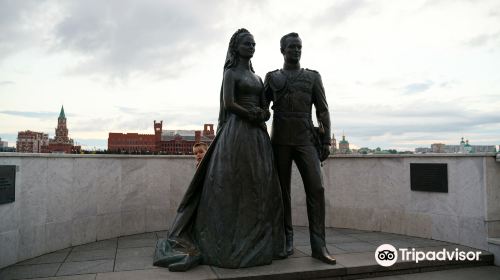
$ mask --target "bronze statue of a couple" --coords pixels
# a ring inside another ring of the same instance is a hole
[[[280,48],[284,58],[284,68],[267,73],[264,83],[254,72],[251,61],[255,51],[255,43],[253,35],[245,29],[239,29],[231,36],[225,62],[221,91],[219,121],[217,134],[195,174],[177,211],[176,217],[167,237],[157,242],[153,265],[167,267],[172,271],[185,271],[199,264],[204,264],[227,268],[239,268],[270,264],[273,259],[282,259],[293,254],[293,236],[290,189],[292,160],[296,163],[305,187],[312,257],[329,264],[335,264],[335,260],[328,252],[325,241],[325,202],[320,165],[329,155],[330,135],[330,117],[321,78],[318,72],[300,67],[302,41],[297,33],[289,33],[281,38]],[[270,117],[269,106],[272,101],[273,112],[272,136],[268,135],[265,123]],[[312,105],[315,106],[319,128],[314,127],[311,115]]]

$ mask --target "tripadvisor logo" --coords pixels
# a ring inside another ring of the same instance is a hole
[[[462,251],[457,248],[450,251],[444,248],[438,251],[425,251],[417,250],[414,248],[410,249],[406,248],[401,248],[398,250],[393,246],[389,244],[383,244],[379,246],[375,252],[375,258],[378,264],[382,266],[387,267],[394,265],[398,259],[399,255],[401,261],[413,261],[417,263],[421,261],[470,261],[478,261],[482,252],[480,251]]]
[[[387,267],[392,266],[397,261],[398,257],[398,253],[395,247],[389,244],[383,244],[379,246],[375,252],[375,258],[378,264],[382,266]]]

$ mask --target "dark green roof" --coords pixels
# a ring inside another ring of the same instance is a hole
[[[59,118],[65,118],[64,108],[62,105],[60,113]]]
[[[345,136],[343,134],[342,139],[339,143],[340,144],[348,144],[349,142],[345,140]]]

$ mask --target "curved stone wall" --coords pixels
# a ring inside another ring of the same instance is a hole
[[[0,153],[0,165],[16,165],[16,202],[0,205],[0,268],[36,256],[68,247],[119,236],[168,229],[180,201],[195,170],[194,159],[190,156],[69,155]],[[325,186],[327,226],[390,232],[449,241],[487,250],[486,236],[500,234],[500,179],[500,164],[495,162],[494,155],[398,155],[392,156],[342,156],[330,157],[323,168]],[[443,194],[410,191],[409,163],[448,163],[449,193]],[[293,219],[295,225],[307,225],[306,203],[303,188],[298,172],[294,167],[292,183]]]
[[[23,155],[15,154],[11,156],[0,155],[0,165],[15,165],[19,167],[16,176],[16,202],[0,205],[0,267],[67,247],[119,236],[166,229],[171,221],[178,203],[195,170],[194,161],[190,156],[157,156],[153,157],[100,155],[91,156],[69,155]]]
[[[500,164],[496,162],[494,156],[454,156],[450,155],[434,156],[414,156],[374,157],[339,157],[329,162],[325,168],[327,211],[327,225],[331,226],[388,232],[441,240],[487,250],[487,236],[500,236]],[[448,193],[410,191],[410,163],[446,163],[448,167]]]

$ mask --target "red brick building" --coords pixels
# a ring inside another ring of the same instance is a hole
[[[81,146],[75,146],[73,140],[68,137],[68,132],[64,110],[63,106],[62,106],[58,120],[58,124],[55,130],[55,135],[54,139],[50,139],[48,145],[42,146],[42,153],[80,153],[81,149]]]
[[[49,143],[48,134],[44,133],[27,130],[25,131],[19,131],[16,144],[16,148],[17,152],[26,153],[42,153],[42,147]]]
[[[154,134],[122,133],[109,133],[108,142],[108,151],[116,153],[150,153],[173,154],[192,154],[192,147],[195,143],[204,142],[210,145],[215,136],[213,124],[204,124],[204,131],[184,130],[167,130],[163,131],[162,121],[158,122],[154,121]]]

